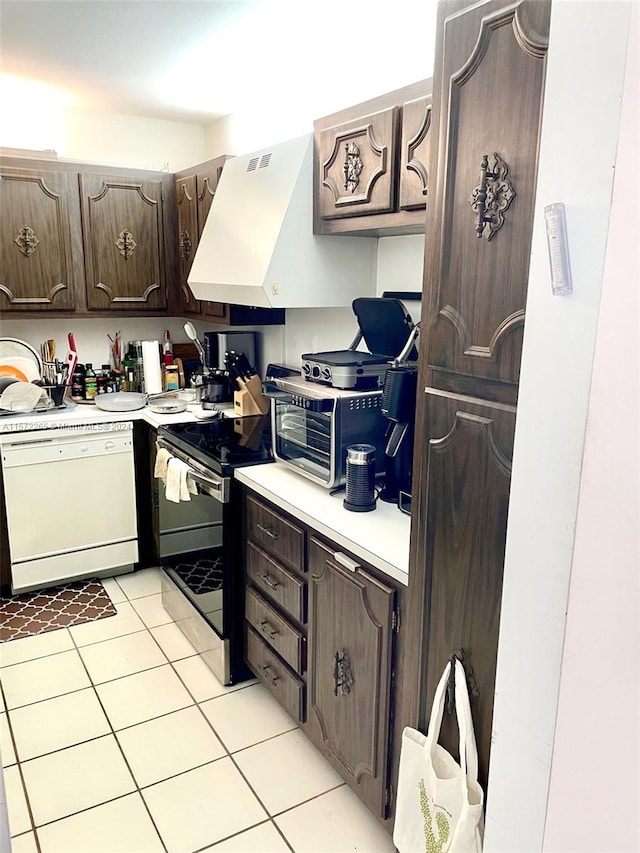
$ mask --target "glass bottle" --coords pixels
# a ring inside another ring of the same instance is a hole
[[[165,365],[173,364],[173,346],[172,342],[170,338],[170,331],[165,329],[164,334],[164,339],[162,349],[162,363]]]
[[[97,378],[92,366],[92,363],[87,363],[85,373],[85,399],[90,400],[94,400],[97,395]]]
[[[76,364],[72,377],[71,394],[71,399],[75,401],[81,401],[84,399],[85,389],[85,366],[82,364]]]

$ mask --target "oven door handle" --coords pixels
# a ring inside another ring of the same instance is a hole
[[[223,493],[222,492],[222,483],[214,481],[203,476],[189,467],[188,475],[192,477],[197,483],[205,486],[214,490],[219,494]]]
[[[184,462],[188,465],[188,473],[194,480],[202,493],[209,495],[222,503],[227,503],[230,498],[230,477],[222,477],[214,479],[207,476],[195,468],[191,460],[179,453],[173,446],[159,438],[155,441],[158,449],[165,449],[172,455]]]

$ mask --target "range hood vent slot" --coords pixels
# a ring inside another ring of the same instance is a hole
[[[259,159],[258,157],[254,157],[249,160],[246,171],[249,172],[255,171],[258,165]]]
[[[265,154],[260,158],[260,162],[258,168],[264,168],[268,167],[271,159],[272,153],[270,152]]]

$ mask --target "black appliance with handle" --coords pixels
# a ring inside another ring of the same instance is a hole
[[[410,513],[411,509],[412,468],[417,384],[417,365],[412,360],[416,351],[415,346],[420,330],[419,322],[412,329],[402,350],[394,360],[392,366],[385,372],[382,397],[381,412],[393,425],[387,433],[388,439],[385,451],[385,483],[379,498],[384,501],[397,504],[401,510]]]
[[[242,564],[242,503],[241,486],[232,476],[236,467],[272,462],[270,418],[266,415],[237,418],[218,417],[210,420],[159,426],[156,445],[187,465],[199,494],[177,504],[167,500],[162,482],[157,481],[160,527],[160,562],[162,570],[162,604],[222,684],[237,683],[251,676],[244,661],[244,600]]]
[[[352,306],[359,328],[355,338],[346,350],[302,354],[302,375],[308,380],[344,389],[373,389],[381,385],[386,370],[404,350],[408,338],[415,327],[411,316],[398,298],[382,297],[364,297],[353,300]],[[417,350],[412,346],[406,359],[417,362]],[[362,340],[368,348],[368,352],[357,349]]]
[[[404,502],[410,499],[412,483],[412,465],[417,383],[417,367],[404,365],[390,368],[386,371],[382,397],[382,414],[391,421],[393,425],[390,431],[385,451],[385,473],[384,486],[379,496],[384,502],[397,503],[404,510]]]

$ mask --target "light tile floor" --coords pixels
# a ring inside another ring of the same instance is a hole
[[[391,853],[395,849],[389,836],[260,683],[252,681],[228,688],[219,684],[160,604],[160,571],[151,569],[104,582],[118,615],[71,628],[0,644],[0,738],[13,853],[185,853],[214,850],[218,853],[340,853],[344,851]]]

